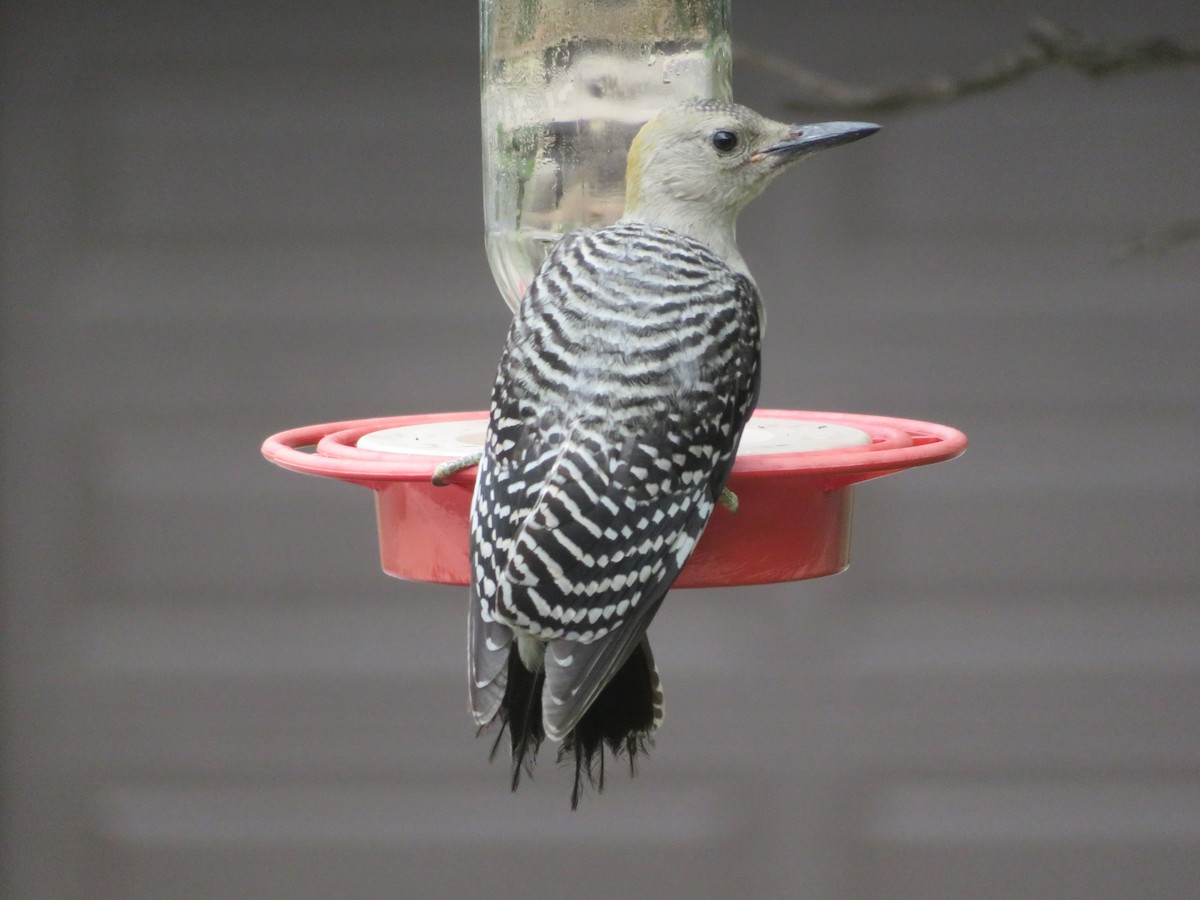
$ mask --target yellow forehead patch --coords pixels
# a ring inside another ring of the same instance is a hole
[[[627,156],[626,177],[626,198],[625,207],[626,211],[633,209],[640,200],[640,190],[649,133],[653,131],[657,120],[652,119],[639,130],[632,142]]]

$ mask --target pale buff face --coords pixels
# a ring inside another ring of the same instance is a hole
[[[726,220],[731,223],[741,208],[760,192],[767,183],[797,157],[763,152],[786,141],[794,132],[793,126],[768,119],[743,106],[708,101],[694,101],[668,108],[644,126],[633,142],[628,158],[627,171],[626,216],[636,215],[643,210],[668,223],[673,215],[710,219],[712,224]]]
[[[736,245],[736,220],[739,213],[774,177],[800,159],[820,150],[857,140],[879,130],[877,125],[859,122],[835,122],[812,125],[790,125],[770,120],[741,105],[707,100],[695,100],[668,107],[646,124],[634,139],[628,157],[625,220],[667,228],[701,241],[735,269],[749,273]]]

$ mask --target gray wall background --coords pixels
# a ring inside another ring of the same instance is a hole
[[[652,629],[670,710],[653,759],[569,815],[567,774],[546,763],[515,797],[464,713],[462,591],[389,581],[378,569],[369,492],[275,470],[257,455],[266,434],[311,422],[485,406],[507,319],[482,255],[475,5],[467,3],[6,3],[2,19],[3,409],[3,893],[14,898],[375,898],[534,894],[844,898],[1193,897],[1200,878],[1200,678],[1197,246],[1114,264],[1111,249],[1134,230],[1199,213],[1200,75],[1194,70],[1089,81],[1049,72],[995,95],[885,121],[881,136],[810,162],[749,208],[740,240],[770,308],[763,405],[887,414],[955,424],[973,439],[963,460],[866,485],[859,493],[851,570],[818,582],[672,595]],[[894,80],[971,67],[1015,42],[1029,7],[951,2],[814,4],[737,0],[736,37],[847,80]],[[1110,35],[1200,34],[1195,2],[1042,2],[1035,11]],[[780,118],[787,87],[742,64],[734,70],[738,98]]]

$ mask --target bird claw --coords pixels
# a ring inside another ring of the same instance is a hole
[[[450,477],[460,471],[477,465],[482,457],[482,451],[437,465],[430,480],[434,486],[441,487],[448,485]]]
[[[723,488],[719,497],[718,502],[732,513],[736,514],[739,509],[739,501],[737,495],[727,488]]]

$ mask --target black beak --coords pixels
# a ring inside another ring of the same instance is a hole
[[[872,123],[858,122],[831,122],[818,124],[794,126],[790,135],[784,140],[756,152],[752,158],[756,161],[771,156],[796,159],[817,151],[852,142],[868,136],[878,131],[880,126]]]

